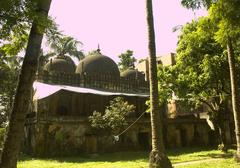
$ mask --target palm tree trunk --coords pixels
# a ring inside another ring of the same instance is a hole
[[[149,61],[150,83],[150,99],[151,117],[152,139],[152,150],[150,154],[149,163],[149,167],[152,168],[170,168],[172,167],[171,163],[166,154],[165,151],[163,140],[163,132],[162,128],[163,126],[162,119],[160,116],[158,90],[157,71],[156,56],[155,39],[154,24],[153,17],[152,4],[152,0],[146,0],[147,19],[148,29],[148,37],[149,43],[148,41],[149,57]]]
[[[43,31],[44,30],[40,31],[39,22],[33,20],[33,22],[29,37],[25,56],[21,71],[17,88],[14,102],[13,107],[10,118],[8,130],[1,158],[0,168],[16,168],[17,160],[21,145],[22,139],[24,135],[24,131],[25,117],[31,103],[31,96],[32,86],[35,79],[35,75],[37,70],[39,53],[43,36]],[[39,9],[38,10],[39,14],[47,17],[51,2],[51,0],[37,0]]]
[[[235,64],[234,50],[232,44],[232,39],[229,37],[228,36],[227,42],[227,46],[228,58],[230,73],[231,86],[232,100],[232,105],[234,117],[235,125],[236,140],[237,144],[236,160],[239,162],[240,160],[240,103],[237,79],[236,73]]]

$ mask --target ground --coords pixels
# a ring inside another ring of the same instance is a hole
[[[148,152],[121,152],[119,153],[105,154],[88,156],[74,157],[62,157],[47,159],[34,158],[24,155],[22,155],[17,168],[93,168],[91,167],[98,168],[148,168]],[[168,153],[170,159],[174,166],[180,168],[220,168],[218,167],[225,168],[240,168],[240,165],[236,164],[232,158],[234,152],[232,149],[227,155],[217,150],[212,149],[194,148],[188,149],[190,148],[178,148],[180,149],[170,150]]]

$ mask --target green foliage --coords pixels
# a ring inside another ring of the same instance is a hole
[[[228,63],[224,48],[214,39],[215,33],[218,28],[212,20],[208,17],[203,17],[185,25],[179,38],[177,50],[177,64],[169,69],[169,70],[162,73],[162,76],[159,76],[159,80],[166,81],[159,86],[164,89],[168,89],[170,94],[170,90],[163,86],[168,86],[176,94],[178,101],[190,106],[195,105],[195,109],[204,104],[208,108],[210,119],[214,122],[214,126],[219,126],[223,123],[227,109],[227,104],[230,92],[230,81]],[[168,97],[164,93],[162,97]]]
[[[0,1],[0,39],[8,39],[9,35],[14,29],[18,29],[26,23],[29,24],[32,19],[32,18],[35,14],[34,10],[36,7],[35,2],[30,0],[3,0],[5,1]]]
[[[171,66],[167,66],[159,65],[158,68],[158,75],[157,73],[158,79],[158,83],[159,87],[158,91],[159,93],[159,97],[160,105],[162,105],[166,103],[172,98],[173,92],[173,85],[176,75],[175,77],[175,72],[174,72],[172,67]]]
[[[171,98],[173,94],[176,94],[179,100],[177,101],[189,101],[188,103],[186,102],[183,104],[192,104],[193,101],[197,106],[203,100],[207,100],[215,96],[220,96],[217,94],[223,90],[221,90],[224,86],[225,92],[229,91],[228,85],[226,84],[229,80],[228,69],[223,69],[222,66],[227,67],[227,60],[223,53],[223,49],[220,45],[216,43],[214,39],[214,35],[216,28],[209,18],[204,17],[190,23],[189,23],[182,27],[181,31],[181,35],[179,37],[177,52],[177,64],[171,67],[164,67],[160,66],[158,70],[159,92],[160,101],[164,103],[168,102]]]
[[[1,83],[0,88],[0,126],[4,126],[7,120],[12,106],[16,88],[18,79],[18,75],[20,70],[20,66],[21,60],[18,56],[17,58],[14,56],[6,56],[2,50],[2,53],[0,48],[0,79]]]
[[[54,21],[50,18],[46,19],[43,13],[39,13],[37,7],[37,1],[42,1],[38,0],[3,0],[5,1],[0,1],[0,39],[3,40],[3,39],[9,41],[9,36],[13,31],[18,30],[18,34],[23,34],[24,28],[27,24],[29,29],[34,19],[38,24],[38,31],[40,32],[44,30],[46,28],[51,28],[54,23]]]
[[[10,56],[14,56],[18,55],[19,52],[26,48],[27,43],[28,39],[28,36],[30,29],[29,25],[22,23],[24,24],[17,26],[19,27],[14,27],[12,31],[5,42],[0,46],[1,47],[1,51],[6,55]]]
[[[103,113],[94,111],[92,116],[89,117],[89,120],[93,129],[97,132],[101,134],[115,133],[119,131],[127,124],[126,121],[126,116],[131,113],[134,112],[135,108],[135,106],[133,105],[131,105],[121,97],[117,97],[110,101],[110,105],[106,107],[104,114]]]
[[[53,34],[59,34],[56,24],[51,17],[46,18],[44,13],[38,12],[37,6],[37,2],[44,2],[40,0],[5,0],[0,2],[0,49],[5,55],[10,56],[15,56],[19,53],[25,49],[27,44],[31,26],[33,21],[37,22],[38,29],[38,33],[41,33],[44,29],[44,33],[46,33],[47,37],[51,38]]]
[[[185,7],[189,9],[193,9],[193,10],[202,8],[203,7],[209,8],[213,2],[217,1],[215,0],[181,0],[181,4]]]
[[[119,68],[120,66],[120,71],[122,71],[126,70],[130,68],[134,68],[135,67],[134,64],[136,61],[135,57],[133,57],[133,51],[129,50],[126,51],[126,52],[119,55],[118,57],[120,58],[120,62],[118,64]]]
[[[107,129],[108,126],[105,120],[105,118],[100,112],[94,111],[92,116],[89,117],[89,121],[91,122],[91,126],[94,128],[101,129]]]
[[[79,44],[81,45],[83,44],[79,41],[78,41],[72,37],[64,35],[60,33],[53,33],[52,35],[48,37],[48,43],[50,44],[50,48],[52,49],[54,54],[61,56],[68,55],[68,56],[72,56],[80,60],[84,58],[84,55],[82,51],[77,48],[79,48]]]
[[[240,7],[240,1],[234,0],[218,0],[217,2],[213,4],[209,10],[209,13],[210,17],[218,27],[218,29],[215,35],[215,40],[224,46],[226,46],[226,42],[228,37],[229,37],[235,40],[239,40],[240,34],[240,15],[238,11],[239,11]]]
[[[13,99],[15,92],[22,60],[23,58],[18,56],[20,52],[23,52],[26,48],[30,31],[30,28],[34,19],[38,22],[40,33],[47,26],[46,32],[49,32],[56,27],[53,20],[50,18],[47,19],[40,14],[37,14],[36,9],[36,2],[39,0],[5,0],[0,2],[0,78],[1,82],[0,89],[0,123],[1,125],[6,122],[13,103]]]
[[[224,49],[216,42],[214,38],[214,34],[217,28],[211,21],[207,16],[191,23],[189,23],[183,28],[182,33],[179,39],[177,51],[177,64],[174,68],[178,74],[177,79],[175,83],[180,88],[175,91],[179,97],[189,98],[196,101],[203,100],[208,100],[213,97],[217,97],[223,94],[228,94],[230,90],[229,89],[229,75],[227,58],[223,53]]]
[[[204,73],[205,78],[208,83],[204,84],[209,88],[204,88],[204,92],[199,92],[199,100],[207,105],[211,109],[210,118],[215,126],[221,130],[220,133],[224,131],[224,122],[227,117],[228,105],[228,99],[227,95],[232,95],[233,112],[234,114],[236,130],[238,130],[237,108],[235,108],[239,102],[239,100],[233,98],[237,97],[237,91],[239,87],[237,85],[239,78],[238,69],[234,69],[239,67],[239,62],[235,62],[236,58],[234,58],[237,53],[239,53],[238,45],[240,40],[240,16],[239,12],[240,6],[240,1],[236,0],[218,0],[211,4],[209,11],[209,21],[213,26],[215,31],[211,35],[213,43],[220,45],[226,50],[228,47],[227,53],[229,61],[225,61],[226,57],[226,51],[222,51],[222,56],[219,54],[205,53],[209,55],[205,58],[204,58],[200,67]],[[226,69],[228,73],[230,72],[231,76],[231,80],[225,75]],[[223,141],[224,137],[220,138],[220,140],[223,145],[225,145]],[[196,2],[196,0],[191,0],[191,2]],[[229,67],[228,65],[224,62],[229,62]],[[232,87],[230,92],[230,83]],[[208,34],[209,31],[204,31]],[[202,84],[198,87],[201,88]]]
[[[225,49],[226,47],[227,38],[230,37],[234,39],[235,53],[239,53],[239,50],[236,44],[239,44],[240,31],[240,16],[238,11],[240,8],[240,1],[232,0],[218,0],[210,3],[209,13],[209,17],[202,18],[194,23],[193,22],[185,26],[179,39],[178,49],[178,69],[184,69],[186,75],[179,75],[178,84],[188,87],[191,90],[191,97],[197,98],[193,95],[198,95],[197,99],[212,100],[219,96],[218,101],[222,102],[230,92],[230,89],[229,82],[230,84],[228,63]],[[203,4],[203,2],[194,0],[185,0],[191,3],[199,3]],[[182,89],[182,95],[185,94],[186,90]],[[237,62],[237,68],[239,68],[239,62]]]
[[[216,41],[223,45],[224,47],[226,44],[227,38],[230,37],[233,39],[239,38],[240,36],[240,15],[238,11],[239,11],[240,7],[240,1],[236,0],[182,0],[181,2],[184,7],[191,9],[197,9],[202,7],[206,7],[208,10],[211,19],[218,28],[217,33],[216,31],[215,37]]]
[[[159,65],[158,68],[157,75],[158,81],[158,85],[159,103],[159,107],[161,107],[161,108],[171,100],[172,100],[173,92],[173,86],[176,75],[171,66],[167,66]],[[146,105],[148,108],[146,112],[150,113],[150,100],[147,100],[146,103]]]

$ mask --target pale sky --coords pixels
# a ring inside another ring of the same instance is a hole
[[[118,62],[118,55],[129,49],[134,51],[134,56],[138,59],[144,58],[148,56],[147,41],[147,26],[146,21],[145,0],[53,0],[51,5],[50,14],[55,19],[57,24],[59,24],[59,28],[66,34],[74,37],[84,44],[83,49],[85,53],[96,49],[99,42],[102,54],[106,55]],[[177,33],[172,33],[172,28],[178,25],[182,25],[201,15],[206,15],[206,11],[196,11],[195,17],[193,12],[182,7],[179,0],[153,0],[154,9],[154,15],[156,39],[157,55],[167,54],[171,52],[175,52],[177,41]]]

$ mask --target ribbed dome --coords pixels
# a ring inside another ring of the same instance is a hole
[[[76,67],[74,63],[70,57],[66,56],[57,56],[57,57],[52,60],[51,60],[44,66],[44,70],[49,72],[53,72],[70,73],[74,73],[76,68]]]
[[[115,77],[119,77],[120,75],[120,73],[117,64],[110,58],[101,54],[100,52],[96,52],[91,54],[86,57],[81,61],[79,63],[76,69],[76,73],[80,74],[84,73],[91,74],[98,74],[111,75]]]
[[[125,70],[125,71],[121,73],[121,77],[129,78],[133,79],[137,79],[144,80],[145,78],[144,74],[138,71],[139,70],[132,69],[129,69]]]

